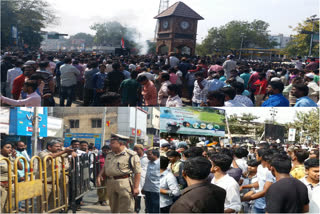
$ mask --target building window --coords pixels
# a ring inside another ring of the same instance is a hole
[[[69,120],[70,128],[79,128],[79,120]]]
[[[92,128],[101,128],[102,126],[102,120],[100,119],[93,119],[91,120],[92,122]]]

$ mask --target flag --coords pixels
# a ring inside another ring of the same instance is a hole
[[[121,46],[124,50],[125,46],[124,39],[122,37],[121,42]]]

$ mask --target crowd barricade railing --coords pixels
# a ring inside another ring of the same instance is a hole
[[[72,212],[76,212],[77,206],[76,201],[82,197],[89,192],[93,190],[101,188],[96,186],[96,179],[98,174],[100,170],[99,168],[99,164],[97,159],[97,155],[93,153],[89,154],[83,154],[77,157],[73,157],[71,160],[71,165],[69,173],[70,173],[70,181],[69,190],[70,194],[69,199]]]
[[[33,156],[30,161],[29,166],[30,170],[28,170],[28,162],[26,158],[22,157],[16,158],[14,166],[14,172],[15,176],[14,183],[15,187],[14,189],[15,195],[14,199],[15,203],[15,207],[18,208],[19,201],[25,201],[25,212],[28,213],[31,207],[31,213],[40,212],[44,211],[42,206],[43,200],[43,189],[42,184],[43,180],[42,177],[42,173],[38,173],[39,177],[40,178],[36,178],[37,176],[35,172],[35,168],[39,172],[43,171],[42,166],[42,162],[40,156]],[[24,181],[18,182],[18,162],[23,159],[24,167]],[[38,199],[37,203],[33,200],[36,198]],[[31,206],[28,205],[31,200]],[[37,160],[37,162],[34,161]]]
[[[44,184],[44,193],[45,199],[43,204],[45,205],[45,212],[50,213],[52,213],[63,210],[67,213],[68,207],[67,193],[66,184],[66,179],[65,164],[64,159],[65,158],[61,157],[54,158],[50,156],[46,156],[43,160],[43,164]],[[51,181],[48,181],[47,162],[51,160],[51,166],[49,170],[51,171],[51,177],[52,177]],[[59,183],[60,177],[60,173],[62,173],[62,185],[61,187]],[[53,194],[52,195],[53,202],[49,201],[50,194]],[[62,194],[64,199],[62,202],[60,191],[62,191]],[[52,188],[50,192],[50,193],[48,191],[49,184]],[[59,166],[59,160],[61,160],[61,169]]]
[[[19,202],[25,201],[25,212],[28,213],[53,213],[61,211],[68,212],[69,205],[73,212],[76,212],[76,201],[92,190],[100,189],[106,187],[96,187],[96,179],[100,171],[98,155],[92,153],[90,154],[85,154],[75,158],[74,157],[70,159],[70,167],[67,172],[65,162],[66,158],[60,157],[54,158],[50,156],[46,156],[43,160],[38,156],[33,156],[30,161],[28,170],[28,160],[22,156],[15,159],[13,171],[8,169],[8,178],[7,200],[4,211],[8,213],[19,213]],[[22,160],[24,164],[24,180],[19,182],[18,171],[18,163]],[[9,169],[11,169],[12,165],[9,158],[0,158],[0,161],[5,161]],[[68,182],[69,187],[66,186]]]

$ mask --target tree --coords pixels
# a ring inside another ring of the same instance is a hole
[[[121,43],[121,39],[123,38],[125,43],[125,47],[132,50],[132,49],[136,49],[140,48],[135,41],[135,38],[137,34],[137,32],[134,28],[130,28],[122,25],[121,23],[116,21],[111,21],[113,22],[97,23],[90,27],[91,29],[96,31],[96,33],[94,37],[94,43],[97,45],[103,46],[107,46],[120,47]]]
[[[289,42],[284,50],[284,53],[291,57],[302,56],[308,56],[309,52],[311,38],[312,34],[306,34],[306,32],[312,32],[312,22],[308,22],[308,19],[303,22],[298,24],[298,26],[293,29],[297,34],[292,36],[292,40]],[[314,56],[319,57],[319,42],[313,42],[312,50],[311,55]],[[314,24],[314,33],[318,32],[319,26],[319,21],[315,21]]]
[[[303,132],[303,136],[304,140],[307,136],[310,137],[313,142],[319,142],[319,112],[320,112],[319,108],[315,108],[317,109],[313,109],[306,113],[297,111],[296,114],[297,119],[292,123],[285,124],[287,129],[291,128],[295,128],[296,130],[296,141],[299,142],[300,138],[299,134],[302,130]]]
[[[255,116],[250,113],[248,114],[245,113],[240,116],[239,116],[236,114],[230,115],[229,119],[228,117],[229,125],[229,126],[231,134],[236,134],[245,135],[254,134],[257,136],[261,135],[262,134],[261,130],[263,129],[261,125],[253,121],[260,118],[256,116]]]
[[[11,35],[11,29],[14,25],[18,30],[18,35],[19,39],[18,42],[21,46],[23,44],[27,44],[33,48],[39,48],[42,40],[41,29],[46,27],[47,25],[55,23],[57,20],[57,18],[52,11],[49,4],[43,0],[15,0],[11,1],[1,1],[1,41],[2,47],[11,47],[15,45]]]
[[[268,32],[269,24],[261,20],[255,20],[251,23],[243,21],[232,21],[223,26],[218,28],[214,27],[209,30],[208,35],[201,44],[197,46],[196,50],[199,55],[206,55],[216,53],[226,54],[241,49],[241,43],[243,48],[247,47],[251,47],[270,48],[274,47],[277,43],[273,41],[270,41]]]
[[[147,48],[148,46],[147,53],[148,54],[156,54],[156,43],[155,42],[151,42],[150,40],[145,41],[147,42]]]
[[[68,45],[70,46],[74,45],[72,44],[73,40],[75,40],[79,39],[84,40],[86,48],[87,47],[92,47],[94,44],[94,37],[93,35],[81,32],[79,33],[78,33],[74,35],[70,36],[70,38],[68,40]]]

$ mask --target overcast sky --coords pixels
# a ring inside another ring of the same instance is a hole
[[[223,108],[225,109],[228,116],[232,115],[233,114],[241,115],[244,113],[248,114],[249,113],[259,117],[260,118],[255,121],[259,122],[263,122],[267,119],[271,120],[272,118],[270,114],[270,111],[272,108],[258,107],[256,108]],[[296,112],[298,111],[303,112],[305,113],[310,111],[315,108],[309,108],[305,107],[301,108],[295,108],[291,107],[285,108],[277,107],[279,108],[274,108],[277,112],[277,114],[276,119],[275,117],[276,122],[284,124],[284,123],[293,122],[297,119],[296,116]]]
[[[288,26],[296,26],[298,23],[315,14],[319,14],[319,0],[184,0],[184,2],[198,13],[206,19],[199,22],[198,29],[198,41],[206,37],[208,30],[212,27],[218,27],[227,23],[232,20],[251,21],[258,19],[264,20],[270,24],[270,34],[277,34],[282,33],[288,36],[294,32]],[[90,28],[91,25],[97,22],[116,20],[128,26],[135,27],[140,33],[140,42],[154,38],[154,33],[156,21],[152,18],[157,16],[160,0],[98,0],[47,0],[51,5],[60,20],[59,24],[50,26],[45,30],[54,31],[71,35],[81,32],[94,33]],[[177,0],[170,0],[170,5],[174,4]]]

